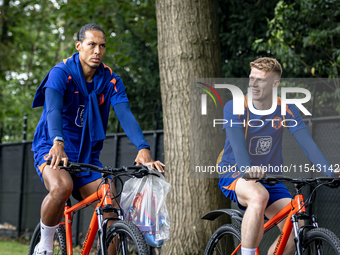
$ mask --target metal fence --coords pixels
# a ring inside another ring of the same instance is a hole
[[[340,164],[340,116],[332,117],[315,118],[307,120],[306,124],[314,140],[320,149],[332,165]],[[309,212],[316,215],[318,219],[320,227],[326,228],[331,230],[338,236],[340,236],[339,220],[340,208],[340,190],[322,187],[316,191],[317,196],[312,208],[308,208]],[[309,163],[309,167],[313,166],[288,130],[285,130],[283,137],[283,153],[284,165],[289,166],[290,164],[297,166],[297,171],[286,174],[285,175],[300,177],[311,177],[322,176],[322,174],[311,171],[302,175],[299,168]],[[269,247],[275,239],[279,236],[279,232],[278,228],[273,228],[265,234],[260,245],[260,254],[266,254]],[[294,189],[292,184],[285,184],[292,194],[294,194]],[[305,199],[309,196],[310,190],[306,186],[304,190]]]
[[[19,226],[20,234],[32,232],[39,219],[41,202],[47,193],[37,174],[35,172],[32,152],[30,150],[31,146],[31,142],[24,142],[22,143],[0,144],[0,224],[6,222],[18,228]],[[340,164],[340,159],[338,150],[340,149],[340,116],[334,117],[314,118],[306,121],[308,127],[315,141],[319,147],[331,164]],[[318,216],[320,227],[328,228],[340,236],[340,230],[338,221],[340,210],[340,190],[327,188],[322,188],[318,190],[316,200],[311,211]],[[109,135],[104,143],[104,147],[102,151],[100,159],[104,165],[111,165],[115,166],[130,165],[134,160],[137,150],[125,135],[126,134],[118,134]],[[304,154],[288,130],[285,130],[283,140],[283,156],[285,165],[303,165],[310,162]],[[152,131],[144,132],[145,137],[151,146],[152,157],[164,161],[163,130]],[[81,240],[84,236],[87,230],[89,221],[92,215],[93,209],[87,208],[74,217],[73,232],[77,240]],[[261,247],[261,253],[266,251],[271,242],[278,236],[278,230],[274,228],[265,235]],[[315,173],[310,172],[310,177],[315,176]],[[292,184],[287,186],[292,192]],[[0,230],[1,235],[5,230]],[[15,234],[19,232],[14,231]]]
[[[47,192],[39,177],[36,173],[34,166],[33,155],[31,148],[32,142],[25,142],[21,143],[0,144],[0,224],[7,223],[16,227],[16,231],[5,229],[0,229],[0,234],[12,235],[13,236],[32,233],[40,218],[40,209],[41,203]],[[124,133],[109,135],[104,142],[104,146],[100,158],[103,165],[109,165],[117,167],[124,165],[132,165],[137,154],[137,150]],[[163,130],[157,130],[155,131],[148,131],[144,132],[145,139],[150,144],[152,156],[156,159],[164,161],[163,148]],[[93,207],[82,210],[74,216],[73,232],[76,237],[84,238],[93,212]],[[72,205],[76,201],[72,198]]]

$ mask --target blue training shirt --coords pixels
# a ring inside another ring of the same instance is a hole
[[[77,161],[80,148],[83,125],[84,102],[86,100],[73,81],[72,77],[67,75],[62,69],[53,67],[50,72],[47,80],[43,87],[43,91],[47,88],[51,88],[57,91],[63,96],[62,123],[63,136],[65,140],[65,151],[71,161]],[[101,117],[105,132],[106,132],[110,106],[114,106],[119,103],[128,102],[127,96],[125,92],[125,87],[119,76],[112,72],[110,68],[104,65],[108,72],[111,72],[112,80],[97,97],[97,101]],[[43,148],[50,148],[53,144],[49,136],[47,122],[46,101],[42,115],[35,132],[32,148],[32,151],[38,151]],[[103,141],[102,140],[92,145],[91,157],[98,157],[103,145]]]
[[[274,167],[283,165],[282,150],[282,138],[284,126],[293,134],[295,131],[306,128],[298,109],[293,105],[287,105],[285,116],[281,115],[281,100],[278,98],[277,108],[272,114],[263,116],[254,114],[245,106],[243,115],[233,115],[233,102],[232,100],[227,103],[224,108],[224,119],[228,122],[223,125],[223,129],[230,127],[242,129],[244,133],[246,142],[246,149],[249,155],[251,166],[257,166]],[[227,136],[225,143],[224,150],[221,163],[219,163],[220,169],[220,173],[224,173],[223,178],[233,174],[235,171],[226,171],[237,164],[230,142]],[[237,169],[243,172],[247,169]],[[222,169],[223,166],[228,168]],[[269,167],[267,172],[270,172]]]

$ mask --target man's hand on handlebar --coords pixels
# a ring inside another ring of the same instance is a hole
[[[334,170],[334,172],[337,176],[339,179],[340,175],[340,168],[338,168]]]
[[[54,169],[59,169],[59,165],[60,161],[64,161],[64,165],[62,166],[66,167],[67,166],[68,158],[64,150],[64,143],[59,141],[55,141],[53,145],[49,152],[48,157],[45,159],[47,160],[51,159],[51,162],[50,167]]]
[[[140,165],[147,165],[153,168],[156,168],[160,173],[164,173],[164,171],[163,167],[165,167],[165,166],[162,162],[158,161],[153,161],[151,154],[149,149],[140,149],[135,160],[137,166]]]
[[[265,176],[265,172],[264,169],[258,166],[253,166],[249,168],[248,167],[246,173],[249,173],[250,178],[253,179],[257,179],[255,178],[259,179],[263,178]]]

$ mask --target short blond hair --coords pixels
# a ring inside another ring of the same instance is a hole
[[[256,59],[256,60],[250,63],[251,68],[256,68],[265,72],[272,72],[276,73],[280,78],[282,74],[282,69],[281,65],[276,59],[267,57],[263,57],[263,58]]]

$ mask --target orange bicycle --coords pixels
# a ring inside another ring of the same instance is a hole
[[[158,175],[150,172],[146,166],[136,166],[116,168],[108,166],[102,168],[89,164],[69,162],[68,167],[60,167],[74,174],[83,171],[96,171],[102,173],[102,185],[96,192],[71,207],[70,199],[66,202],[64,214],[65,222],[62,222],[57,229],[54,240],[54,250],[53,254],[66,255],[72,255],[73,251],[71,226],[74,213],[90,205],[94,202],[99,200],[92,217],[80,254],[85,255],[90,254],[91,249],[97,233],[98,233],[99,244],[98,255],[115,254],[119,254],[126,255],[131,254],[148,255],[148,247],[144,239],[140,230],[131,222],[124,220],[123,211],[112,206],[112,199],[116,199],[120,194],[112,198],[111,186],[112,182],[109,176],[112,175],[121,181],[120,176],[127,176],[141,178],[149,174]],[[32,236],[28,255],[33,255],[35,246],[40,242],[40,224],[38,224]],[[103,219],[103,212],[114,213],[118,216]],[[108,224],[110,220],[115,222],[107,228]],[[110,245],[110,252],[107,251]]]
[[[340,186],[340,179],[330,177],[308,178],[292,178],[284,176],[278,176],[268,175],[261,179],[257,179],[256,182],[260,182],[267,185],[274,185],[280,182],[289,182],[294,184],[295,194],[291,202],[280,211],[271,219],[264,224],[264,233],[276,225],[285,218],[287,219],[281,232],[275,248],[274,255],[282,255],[286,245],[290,234],[293,228],[295,236],[295,240],[296,247],[294,255],[300,255],[304,254],[315,255],[340,255],[340,239],[334,233],[327,229],[318,227],[317,218],[313,215],[310,216],[306,211],[306,207],[313,203],[315,196],[315,191],[320,187],[325,185],[332,188],[336,188]],[[227,224],[220,227],[214,232],[209,241],[205,251],[205,255],[222,254],[241,254],[241,232],[240,228],[242,221],[243,214],[239,211],[234,209],[222,209],[207,213],[201,219],[210,220],[214,220],[218,217],[224,214],[230,215],[232,219],[236,221],[236,224]],[[306,202],[302,193],[302,188],[306,185],[312,185],[314,188]],[[304,220],[308,220],[309,223],[299,228],[298,219]],[[243,174],[243,178],[250,179],[248,174]],[[256,254],[259,255],[259,248],[257,248]]]

